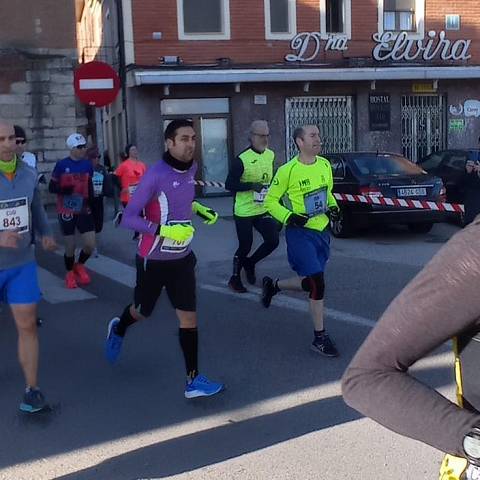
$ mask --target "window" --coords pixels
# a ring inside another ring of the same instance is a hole
[[[351,36],[351,0],[320,0],[321,24],[321,36],[325,39],[332,35],[338,35],[347,36],[350,40]]]
[[[448,14],[447,16],[446,14],[445,26],[446,30],[460,30],[460,16],[456,14]]]
[[[416,30],[415,13],[415,0],[384,0],[384,31],[394,31],[398,32],[403,31],[412,31]]]
[[[407,32],[407,38],[413,40],[422,40],[425,35],[425,0],[378,0],[378,33],[381,34],[387,31],[396,33]]]
[[[184,40],[230,40],[230,23],[229,0],[177,0],[177,8],[179,39]]]
[[[270,39],[287,40],[293,38],[296,34],[296,0],[264,0],[265,16],[265,31],[266,39]]]

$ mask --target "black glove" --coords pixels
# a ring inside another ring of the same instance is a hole
[[[309,221],[308,217],[304,215],[292,213],[290,217],[288,218],[287,225],[291,226],[302,227]]]
[[[329,217],[331,221],[335,222],[340,220],[341,218],[341,213],[339,209],[339,208],[334,206],[329,209]]]
[[[261,183],[253,183],[252,186],[252,190],[256,191],[255,192],[259,193],[264,189],[264,185]]]

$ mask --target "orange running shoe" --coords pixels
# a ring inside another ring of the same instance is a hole
[[[76,276],[78,283],[82,285],[86,285],[90,283],[91,279],[84,265],[80,263],[76,263],[74,266],[73,270]]]

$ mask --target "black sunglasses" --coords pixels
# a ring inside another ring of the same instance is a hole
[[[17,145],[22,145],[26,144],[26,140],[22,139],[24,140],[17,139],[16,142]]]
[[[85,149],[86,147],[86,145],[79,145],[74,148],[78,149]]]

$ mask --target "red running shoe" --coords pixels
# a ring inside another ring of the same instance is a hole
[[[88,285],[91,281],[91,279],[84,265],[77,262],[74,266],[73,270],[79,284],[84,285]]]
[[[68,289],[74,289],[78,287],[77,281],[76,280],[75,275],[73,271],[68,271],[65,277],[65,282],[67,290]]]

